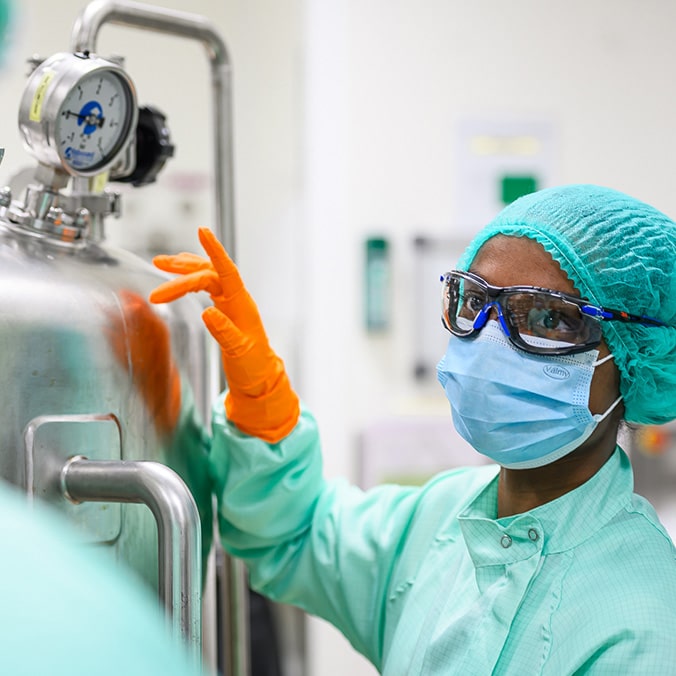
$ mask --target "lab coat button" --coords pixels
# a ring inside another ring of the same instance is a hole
[[[512,544],[512,539],[509,535],[505,534],[501,537],[500,543],[503,548],[509,548]]]
[[[538,540],[539,536],[539,535],[536,529],[532,528],[528,530],[528,536],[530,540],[534,542]]]

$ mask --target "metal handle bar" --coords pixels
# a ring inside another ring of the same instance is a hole
[[[172,470],[161,463],[146,461],[109,461],[89,460],[81,456],[74,456],[61,469],[61,485],[64,496],[74,502],[96,501],[101,502],[141,503],[148,506],[156,519],[158,531],[159,594],[171,623],[172,633],[182,637],[195,660],[201,660],[201,581],[200,568],[201,538],[199,513],[193,497],[183,480]]]

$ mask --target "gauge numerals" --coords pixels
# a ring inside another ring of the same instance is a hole
[[[126,84],[114,71],[98,70],[82,78],[71,90],[64,99],[60,108],[55,128],[55,138],[61,157],[75,171],[90,170],[107,163],[125,141],[129,130],[130,108],[131,103]]]

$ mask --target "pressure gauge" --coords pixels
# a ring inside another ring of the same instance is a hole
[[[43,164],[64,171],[73,176],[92,176],[105,170],[117,160],[135,134],[138,115],[134,85],[124,70],[115,63],[94,55],[87,54],[58,53],[40,64],[29,78],[19,109],[19,126],[28,149]]]

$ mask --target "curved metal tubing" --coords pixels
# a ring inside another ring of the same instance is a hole
[[[201,579],[200,568],[201,538],[199,514],[193,496],[181,478],[172,470],[161,463],[146,461],[98,461],[76,456],[68,461],[61,470],[61,484],[64,495],[73,502],[112,502],[141,503],[147,505],[155,517],[158,529],[159,595],[171,619],[172,633],[182,636],[195,660],[201,660]]]
[[[234,260],[235,256],[233,155],[231,67],[226,45],[211,23],[202,16],[123,0],[94,0],[84,8],[75,22],[71,36],[71,46],[74,52],[96,52],[96,41],[98,33],[105,23],[111,23],[154,31],[197,40],[203,43],[206,48],[210,62],[213,97],[214,174],[215,180],[216,233]]]

